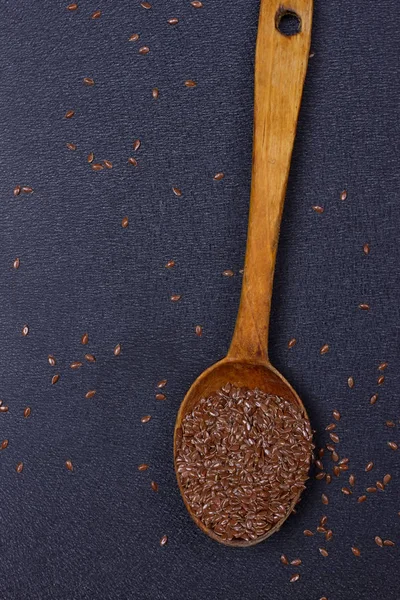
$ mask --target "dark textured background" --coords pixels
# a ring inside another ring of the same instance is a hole
[[[0,307],[0,395],[10,412],[0,415],[0,437],[11,442],[0,454],[0,598],[6,600],[182,599],[187,600],[320,600],[399,599],[399,548],[377,548],[375,534],[400,544],[399,455],[387,447],[387,440],[399,441],[399,298],[398,138],[399,58],[397,0],[316,1],[312,49],[279,246],[271,330],[271,358],[300,393],[308,409],[319,445],[329,441],[324,431],[334,409],[341,410],[339,454],[350,458],[350,471],[328,485],[312,479],[296,514],[278,534],[259,546],[241,551],[217,545],[194,527],[179,497],[172,464],[172,432],[179,403],[195,376],[227,351],[237,311],[245,246],[251,161],[253,72],[258,1],[204,0],[204,9],[192,9],[189,0],[154,0],[152,10],[143,10],[137,0],[80,0],[78,11],[70,14],[60,0],[2,0],[0,38],[0,196],[1,200]],[[394,476],[388,488],[359,505],[355,498],[386,472]],[[303,537],[303,528],[315,529],[323,513],[334,532],[333,541]],[[95,174],[85,160],[89,152],[112,161],[115,168]],[[81,359],[86,349],[96,355],[97,363],[72,372],[69,362]],[[369,397],[377,391],[378,363],[389,361],[377,403],[371,407]],[[351,471],[358,477],[354,497],[345,497],[340,491]],[[167,377],[167,402],[154,400],[155,383]],[[300,568],[282,566],[280,553],[304,560]],[[32,185],[35,193],[13,198],[14,185]],[[143,146],[134,154],[131,141],[140,137]],[[79,343],[85,330],[91,336],[87,348]],[[138,169],[126,163],[130,154],[138,157]],[[139,474],[137,464],[148,461],[150,470]],[[82,85],[86,75],[96,80],[93,88]],[[137,52],[144,43],[152,49],[146,57]],[[48,366],[47,354],[56,355],[57,367]],[[127,42],[133,32],[142,34],[139,43]],[[62,375],[57,386],[49,384],[55,371]],[[289,576],[298,570],[301,580],[290,585]],[[329,494],[330,506],[321,505],[321,492]],[[327,342],[332,350],[322,357],[318,350]],[[372,473],[363,472],[369,459],[376,463]],[[188,78],[199,83],[193,90],[183,86]],[[84,400],[87,389],[97,389],[94,399]],[[65,149],[66,141],[77,143],[76,153]],[[68,108],[77,111],[73,120],[63,118]],[[222,182],[212,180],[217,170],[226,173]],[[220,275],[228,267],[235,271],[233,279]],[[177,261],[174,270],[163,267],[169,258]],[[89,19],[95,9],[104,11],[99,20]],[[369,313],[357,308],[362,301],[371,304]],[[194,334],[196,324],[204,326],[203,338]],[[172,28],[166,19],[177,16],[181,22]],[[181,199],[171,192],[172,185],[183,189]],[[159,483],[158,495],[150,489],[151,478]],[[167,533],[169,544],[161,549],[158,541]],[[146,413],[154,418],[144,426],[139,419]],[[129,228],[121,229],[121,218],[129,215]],[[27,338],[20,334],[25,322],[31,327]],[[286,346],[292,336],[299,341],[291,351]],[[183,294],[179,303],[169,301],[172,293]],[[159,100],[152,100],[151,88],[159,87]],[[360,547],[361,557],[352,556],[351,545]],[[324,214],[313,213],[312,205],[324,206]],[[396,420],[396,429],[386,428],[386,419]],[[33,410],[28,420],[22,417],[26,405]],[[19,460],[25,463],[21,475],[14,470]],[[22,261],[18,271],[11,267],[16,256]],[[121,356],[112,355],[118,341],[122,346]],[[73,474],[64,467],[67,459],[74,463]],[[330,551],[326,559],[317,552],[321,546]],[[371,243],[369,257],[362,252],[365,242]],[[356,380],[352,390],[346,385],[349,375]],[[347,201],[340,201],[341,190],[348,189]]]

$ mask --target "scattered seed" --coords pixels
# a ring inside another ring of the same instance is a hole
[[[340,439],[338,435],[334,433],[329,433],[330,437],[334,443],[339,443]]]
[[[288,557],[287,559],[286,555],[282,554],[280,558],[281,563],[285,565],[288,565],[289,564]]]
[[[96,362],[96,359],[94,355],[92,354],[85,354],[85,357],[84,357],[86,361],[92,363]]]
[[[320,206],[313,206],[312,209],[316,212],[320,214],[322,214],[324,212],[324,208]]]
[[[341,490],[343,493],[343,494],[347,495],[351,495],[352,493],[352,491],[347,487],[342,487]]]
[[[1,449],[3,450],[7,448],[9,444],[9,440],[8,439],[4,439],[1,444]]]
[[[160,389],[165,387],[167,383],[167,379],[162,379],[164,380],[160,380],[157,384],[156,387]]]
[[[297,342],[296,338],[292,338],[288,343],[288,348],[290,349],[294,347],[295,346]]]
[[[73,471],[73,465],[71,461],[69,460],[68,459],[65,463],[65,465],[67,469],[67,470],[72,471]]]
[[[157,393],[155,397],[157,399],[155,400],[161,401],[166,399],[166,396],[165,395],[161,393]]]
[[[51,383],[54,385],[55,384],[59,381],[60,377],[60,375],[59,374],[55,374],[52,378]]]
[[[155,481],[151,481],[151,487],[154,492],[158,492],[158,485]]]
[[[94,158],[94,153],[92,152],[90,152],[87,158],[87,161],[89,164],[93,162]]]
[[[93,171],[98,172],[103,170],[104,168],[104,166],[100,163],[92,163],[91,167]]]
[[[361,553],[360,550],[356,547],[352,547],[351,549],[353,554],[358,557],[362,554]]]
[[[290,565],[295,566],[300,566],[302,564],[302,560],[300,559],[295,559],[291,561],[290,560]]]
[[[22,192],[28,194],[34,193],[33,192],[33,188],[29,186],[23,186],[21,189]]]
[[[383,375],[379,376],[379,377],[377,381],[378,385],[382,385],[383,384],[385,380],[385,376]]]
[[[326,344],[321,347],[320,352],[321,355],[326,354],[329,350],[330,349],[328,344]]]
[[[370,404],[373,405],[375,404],[378,398],[378,394],[373,394],[375,395],[371,396],[370,400]]]
[[[370,308],[369,304],[364,303],[360,303],[362,304],[359,304],[359,308],[362,310],[369,310]]]
[[[191,3],[192,7],[197,8],[201,8],[203,7],[203,3],[199,0],[193,0]]]
[[[367,498],[367,496],[366,495],[362,495],[358,497],[357,502],[360,503],[365,502]]]
[[[322,502],[324,505],[328,505],[329,504],[329,500],[327,496],[328,495],[322,494],[321,496]]]
[[[336,424],[334,423],[332,423],[327,426],[326,426],[325,430],[327,431],[331,431],[335,429],[336,428]]]
[[[343,201],[347,199],[347,195],[348,195],[346,190],[343,190],[340,195],[340,199]]]
[[[349,461],[349,459],[345,457],[343,458],[339,461],[339,465],[347,464]]]
[[[135,139],[133,143],[133,150],[135,151],[139,150],[139,149],[141,146],[141,140],[139,139]]]
[[[73,11],[77,10],[78,6],[78,4],[76,3],[72,3],[67,6],[67,10],[72,11]]]
[[[353,377],[349,377],[348,380],[348,385],[351,390],[354,386],[354,379]]]
[[[327,557],[328,556],[328,552],[327,550],[323,548],[319,548],[319,550],[320,554],[324,557]]]
[[[388,427],[395,427],[395,423],[392,421],[389,420],[385,422],[385,425]]]
[[[375,536],[374,541],[375,539],[375,543],[380,547],[383,547],[383,541],[381,537],[379,536]]]
[[[106,168],[111,169],[113,168],[113,164],[110,160],[104,159],[103,162],[106,167]]]
[[[377,488],[373,486],[369,487],[367,487],[366,490],[368,493],[375,493],[377,492]]]
[[[82,367],[83,363],[79,361],[74,361],[70,364],[70,368],[74,370],[76,370]]]
[[[396,451],[398,448],[398,444],[392,441],[388,442],[387,441],[388,446],[393,450]]]
[[[65,114],[65,118],[69,119],[73,117],[75,115],[75,111],[73,110],[68,110]]]
[[[179,21],[178,18],[171,18],[167,20],[168,24],[172,25],[176,25]]]
[[[377,481],[376,483],[376,487],[381,491],[384,491],[384,486],[382,482],[381,481]]]
[[[145,471],[150,467],[148,466],[150,465],[143,463],[139,465],[138,468],[139,471]]]
[[[152,7],[152,5],[148,2],[142,2],[141,4],[142,8],[147,9],[151,9]]]
[[[31,409],[30,407],[26,407],[24,410],[24,418],[28,418],[29,417],[31,413]]]
[[[364,254],[368,255],[370,252],[370,247],[368,243],[365,243],[363,247],[363,250]]]
[[[144,55],[148,54],[150,52],[150,48],[148,46],[144,46],[139,49],[139,54]]]
[[[339,421],[341,419],[341,415],[340,415],[339,411],[335,410],[333,412],[333,416],[335,420]]]
[[[326,541],[330,541],[331,540],[333,536],[333,532],[332,530],[328,530],[325,535],[325,537]]]
[[[18,196],[21,192],[22,189],[20,185],[19,185],[15,186],[15,187],[13,191],[13,195],[15,196]]]
[[[20,260],[21,259],[17,258],[13,261],[13,267],[14,269],[18,269],[20,266]]]
[[[141,422],[144,423],[146,423],[150,421],[151,417],[151,415],[146,415],[141,418]]]
[[[165,264],[165,268],[171,268],[175,266],[175,262],[174,260],[170,260]]]
[[[213,177],[213,178],[215,181],[219,181],[222,180],[225,176],[223,172],[217,172]]]
[[[339,477],[340,473],[340,469],[339,466],[335,465],[333,468],[333,472],[336,477]]]
[[[317,473],[315,477],[317,480],[321,480],[325,478],[326,476],[326,472],[319,472],[321,473]]]
[[[92,19],[96,19],[100,18],[101,14],[102,14],[100,10],[98,10],[94,12],[91,16]]]
[[[336,451],[333,451],[331,457],[333,462],[338,462],[339,458],[339,456]],[[338,466],[337,468],[340,470],[340,469]]]
[[[234,272],[230,269],[229,269],[222,271],[222,275],[227,276],[225,277],[230,277],[234,276]]]
[[[181,189],[180,189],[176,187],[172,187],[172,190],[174,194],[178,197],[181,197],[182,196],[182,192]]]
[[[372,470],[373,468],[374,464],[371,460],[370,462],[368,462],[365,468],[365,471],[368,472]]]
[[[29,329],[28,325],[24,325],[22,329],[22,334],[25,338],[29,333]]]
[[[382,362],[384,363],[379,364],[378,369],[380,371],[382,371],[386,369],[388,365],[388,363],[386,362]]]
[[[137,159],[133,157],[129,157],[128,159],[128,163],[129,163],[134,166],[136,167],[138,164]]]
[[[390,483],[392,479],[392,476],[390,474],[386,474],[383,479],[383,480],[384,485],[386,485]]]
[[[178,294],[177,294],[170,296],[171,301],[176,302],[180,300],[182,296]]]
[[[24,466],[23,462],[19,462],[18,464],[17,462],[16,469],[17,473],[21,473],[23,470]]]
[[[0,412],[4,413],[7,412],[8,412],[9,408],[8,406],[1,405],[0,408]]]
[[[121,352],[121,345],[119,342],[115,347],[113,351],[113,352],[115,356],[119,356]]]
[[[129,224],[129,220],[128,217],[124,217],[121,222],[122,229],[123,228],[127,228]]]
[[[153,99],[158,99],[159,95],[159,89],[157,88],[153,88],[152,91],[152,95]]]
[[[298,581],[300,578],[300,574],[297,573],[295,574],[290,577],[290,581],[291,583],[294,582]],[[193,2],[192,4],[194,4]]]
[[[392,540],[386,539],[388,540],[384,540],[383,543],[384,546],[393,547],[395,546],[395,544]]]
[[[303,534],[308,537],[310,537],[314,535],[312,531],[308,529],[307,529],[303,531]]]
[[[138,33],[136,33],[132,34],[129,38],[130,43],[131,42],[135,42],[139,40],[140,36]]]
[[[95,84],[94,79],[89,77],[85,77],[83,80],[84,84],[88,86],[93,86]]]
[[[196,335],[199,337],[201,337],[202,336],[203,328],[202,326],[198,325],[196,325],[195,330]]]
[[[185,86],[189,88],[192,88],[197,86],[197,83],[193,80],[186,80],[185,82]]]
[[[75,151],[77,148],[76,144],[72,143],[66,143],[67,150],[68,149],[72,151]]]
[[[167,535],[164,535],[160,540],[160,546],[165,546],[167,544],[168,540],[168,539]]]
[[[90,399],[94,397],[96,393],[96,390],[90,390],[85,394],[85,398],[88,399]]]

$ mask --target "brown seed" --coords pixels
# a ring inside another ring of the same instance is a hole
[[[7,412],[8,412],[9,408],[8,406],[1,405],[0,408],[0,412],[4,413]]]
[[[357,502],[360,503],[365,502],[367,498],[367,496],[366,495],[362,495],[358,497]]]
[[[84,84],[88,86],[93,86],[95,84],[94,79],[89,77],[85,77],[83,80]]]
[[[65,118],[69,119],[73,117],[75,115],[75,111],[73,110],[68,110],[65,114]]]
[[[101,14],[102,14],[100,10],[98,10],[94,12],[91,16],[92,19],[96,19],[100,18]]]
[[[86,345],[88,344],[89,340],[89,335],[86,331],[81,337],[81,344]]]
[[[373,405],[375,404],[378,398],[378,394],[373,394],[375,395],[371,396],[370,400],[370,404]]]
[[[34,193],[33,192],[33,188],[29,186],[23,186],[21,189],[22,192],[28,194]]]
[[[339,443],[340,439],[338,435],[334,433],[329,433],[330,437],[334,443]]]
[[[349,377],[348,380],[348,385],[351,390],[354,386],[354,379],[353,377]]]
[[[290,582],[292,582],[290,583],[298,581],[300,579],[300,575],[299,573],[295,573],[297,574],[293,574],[290,578]],[[192,1],[192,5],[194,4]]]
[[[77,10],[78,6],[78,4],[76,3],[72,3],[67,6],[67,10],[72,11],[73,11]]]
[[[176,25],[179,21],[178,18],[171,18],[167,20],[168,24],[172,25]]]
[[[325,596],[323,597],[321,597],[320,600],[327,600],[329,599]],[[315,55],[313,54],[311,54],[310,57],[311,58]]]
[[[26,407],[24,410],[24,418],[28,418],[29,417],[31,413],[31,409],[30,407]]]
[[[329,484],[331,483],[332,479],[331,475],[329,474],[327,474],[326,477],[326,483]]]
[[[378,369],[380,371],[382,371],[386,369],[388,365],[388,363],[387,362],[383,362],[379,364]]]
[[[67,469],[67,470],[72,471],[73,471],[73,465],[71,461],[69,460],[68,459],[65,463],[65,465]]]
[[[29,333],[29,329],[28,325],[24,325],[22,329],[22,334],[25,338]]]
[[[165,268],[171,268],[175,266],[175,262],[174,260],[170,260],[165,264]]]
[[[319,472],[321,473],[317,473],[315,477],[317,480],[321,480],[325,478],[326,476],[326,472]]]
[[[166,399],[166,396],[165,395],[161,393],[157,393],[155,397],[157,399],[155,400],[161,401]]]
[[[388,427],[395,427],[395,423],[392,421],[389,420],[385,422],[385,425]]]
[[[201,337],[202,336],[203,328],[202,326],[198,325],[196,325],[195,330],[196,335],[199,337]]]
[[[388,539],[383,541],[383,545],[389,547],[394,547],[395,545],[395,543],[391,540]]]
[[[288,557],[287,559],[286,555],[282,554],[280,558],[281,563],[285,565],[288,565],[289,564]]]
[[[186,80],[185,82],[185,86],[189,88],[192,88],[197,86],[197,83],[193,80]]]
[[[371,460],[370,462],[368,462],[365,468],[365,471],[368,472],[372,470],[373,468],[374,464]]]
[[[21,259],[17,258],[13,261],[13,267],[14,269],[18,269],[20,266],[20,260]]]
[[[340,199],[343,201],[347,199],[347,195],[348,195],[346,190],[343,190],[340,195]]]
[[[383,541],[381,537],[379,536],[375,536],[374,541],[375,539],[375,542],[378,546],[383,547]]]
[[[288,343],[288,348],[290,349],[294,347],[295,346],[297,342],[296,338],[292,338]]]
[[[333,532],[332,530],[328,530],[325,535],[325,537],[326,541],[330,541],[331,540],[333,536]]]
[[[332,460],[332,461],[337,462],[338,462],[339,458],[339,455],[334,451],[331,456]],[[341,469],[338,466],[339,470]]]
[[[152,6],[148,1],[147,3],[146,1],[141,3],[142,8],[147,9],[151,9],[152,7]]]
[[[328,451],[333,452],[335,451],[335,446],[332,444],[326,444],[326,447]]]
[[[137,159],[133,157],[129,157],[128,159],[128,163],[130,163],[132,165],[136,167],[138,164]]]
[[[144,46],[139,49],[139,54],[144,55],[148,54],[150,52],[150,48],[148,46]]]
[[[18,464],[17,462],[16,469],[17,473],[21,473],[23,470],[24,466],[23,462],[19,462]]]
[[[162,379],[164,380],[160,380],[157,384],[156,387],[160,389],[165,387],[167,383],[167,379]]]
[[[368,243],[365,243],[363,247],[363,250],[364,254],[368,255],[370,252],[370,247]]]
[[[396,451],[398,448],[398,444],[392,441],[388,442],[387,441],[388,446],[393,450]]]
[[[345,487],[342,487],[341,490],[343,493],[343,494],[347,495],[351,495],[352,493],[352,492],[349,488]]]
[[[157,88],[153,88],[152,91],[152,95],[153,99],[158,99],[159,95],[159,89]]]
[[[339,462],[339,465],[347,464],[349,461],[349,459],[345,457],[346,458],[342,458]]]
[[[362,304],[359,304],[359,308],[362,310],[369,310],[370,308],[369,304],[364,303],[360,303]]]
[[[96,390],[90,390],[85,394],[85,398],[88,399],[93,398],[95,396],[96,392]]]
[[[327,496],[328,495],[322,494],[321,496],[322,502],[324,505],[328,505],[329,504],[329,500]]]
[[[291,561],[290,560],[290,565],[295,566],[300,566],[302,563],[301,559],[295,559]]]
[[[213,178],[215,181],[219,181],[222,180],[225,176],[223,172],[217,172],[213,177]]]
[[[79,361],[74,361],[70,364],[70,368],[74,370],[76,370],[82,367],[83,363]]]
[[[335,410],[333,412],[333,416],[335,420],[339,421],[341,419],[341,415],[340,415],[339,411]]]
[[[85,354],[85,357],[84,357],[86,361],[92,363],[96,362],[96,359],[94,355],[92,354]]]
[[[192,7],[197,8],[201,8],[203,7],[203,3],[199,0],[193,0],[191,3]]]
[[[308,537],[310,537],[314,535],[312,531],[307,529],[303,531],[303,534]]]
[[[230,269],[229,269],[222,271],[222,275],[227,276],[225,277],[230,277],[234,276],[234,272]]]
[[[352,547],[351,549],[353,554],[357,557],[359,557],[361,554],[360,550],[356,547]]]
[[[324,212],[324,208],[320,206],[313,206],[312,209],[316,212],[320,214],[322,214]]]
[[[91,152],[88,154],[87,161],[89,164],[93,162],[94,158],[94,154],[95,153]]]
[[[172,187],[172,190],[175,195],[179,197],[183,196],[182,195],[182,192],[180,188],[174,187]]]
[[[321,355],[326,354],[329,350],[330,349],[328,344],[326,344],[321,347],[320,352]]]
[[[20,185],[19,185],[15,186],[15,187],[13,191],[13,195],[15,196],[18,196],[21,192],[22,189]]]
[[[367,493],[375,493],[377,492],[377,488],[373,486],[369,487],[366,488]]]
[[[319,548],[319,550],[320,554],[324,557],[327,557],[328,556],[328,552],[327,550],[323,548]]]
[[[392,476],[390,474],[386,474],[383,479],[383,481],[384,485],[388,485],[391,481],[392,480]]]
[[[158,492],[158,485],[155,481],[151,481],[151,487],[154,492]]]
[[[335,465],[333,468],[333,472],[336,477],[339,477],[341,471],[340,470],[339,466]]]
[[[151,417],[151,415],[146,415],[141,418],[141,422],[144,423],[146,423],[150,421]]]
[[[138,33],[136,33],[132,34],[129,38],[130,43],[131,42],[135,42],[139,40],[140,36]]]
[[[119,342],[115,347],[113,351],[114,355],[116,356],[120,355],[121,351],[121,345]]]
[[[60,377],[60,375],[59,374],[55,374],[52,378],[51,383],[54,385],[55,384],[59,381]]]
[[[143,463],[139,465],[138,468],[139,471],[145,471],[150,467],[148,466],[150,465]]]
[[[383,384],[385,380],[385,376],[384,375],[380,375],[382,376],[379,376],[377,381],[378,385],[382,385]]]
[[[376,483],[376,487],[381,491],[384,491],[384,487],[385,487],[381,481],[377,481]]]
[[[103,162],[106,167],[106,168],[111,169],[113,168],[113,164],[110,160],[104,159]]]
[[[170,298],[171,301],[176,302],[180,300],[182,296],[178,294],[174,294],[176,295],[172,295]]]
[[[141,146],[141,140],[139,139],[135,139],[133,143],[133,150],[135,151],[139,150],[139,149]]]
[[[91,166],[92,170],[96,172],[102,171],[104,168],[104,166],[100,163],[92,163]]]
[[[122,229],[123,228],[127,228],[129,224],[129,220],[128,217],[124,217],[121,222]]]
[[[9,440],[8,439],[4,439],[1,444],[1,449],[3,450],[7,448],[9,444]]]
[[[72,151],[75,151],[77,148],[76,144],[72,143],[66,143],[67,150],[68,149]]]
[[[336,428],[336,424],[334,423],[332,423],[327,426],[326,426],[325,430],[327,431],[331,431],[335,429]]]
[[[168,539],[167,535],[164,535],[160,540],[160,546],[165,546],[167,544],[168,540]]]

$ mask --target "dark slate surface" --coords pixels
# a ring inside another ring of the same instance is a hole
[[[172,462],[172,433],[178,405],[194,377],[227,351],[237,311],[245,246],[251,162],[253,71],[258,2],[205,0],[203,9],[194,9],[188,0],[154,0],[152,10],[144,10],[137,0],[83,0],[72,14],[61,1],[5,0],[1,3],[0,184],[1,209],[0,300],[0,396],[10,412],[0,415],[1,439],[9,439],[9,447],[0,453],[0,597],[5,600],[122,600],[126,599],[243,600],[351,600],[379,598],[398,600],[399,547],[381,549],[373,542],[376,534],[400,544],[399,455],[387,447],[387,440],[399,441],[399,349],[398,138],[398,26],[395,0],[315,2],[313,44],[281,233],[271,327],[271,358],[303,396],[320,446],[330,439],[324,431],[334,409],[341,410],[339,454],[350,458],[350,470],[329,485],[312,479],[297,512],[277,535],[257,547],[241,551],[223,547],[205,537],[191,522],[177,491]],[[359,505],[355,498],[387,472],[394,476],[388,488]],[[303,528],[315,529],[323,513],[334,532],[333,541],[303,537]],[[302,558],[300,582],[288,583],[296,568],[280,565],[280,553]],[[95,173],[85,161],[88,153],[113,161],[114,169]],[[98,362],[73,372],[68,365],[87,351],[95,353]],[[389,362],[376,405],[368,400],[377,390],[378,364]],[[154,401],[155,383],[167,377],[167,402]],[[350,471],[358,478],[352,498],[340,493]],[[16,184],[33,186],[34,193],[13,198],[12,190]],[[82,77],[94,77],[95,87],[84,87]],[[79,343],[85,330],[91,336],[87,348]],[[139,474],[137,464],[148,461],[150,470]],[[158,495],[149,488],[152,478],[160,484]],[[56,356],[57,367],[47,365],[48,353]],[[98,390],[93,400],[83,398],[88,389]],[[133,139],[142,140],[140,151],[132,152]],[[232,279],[220,275],[228,267],[236,272]],[[138,168],[127,164],[128,156],[137,156]],[[322,357],[318,350],[327,342],[331,351]],[[183,189],[181,199],[172,194],[172,185]],[[363,468],[372,459],[376,465],[369,475]],[[148,56],[137,53],[143,44],[151,47]],[[196,324],[204,326],[203,338],[194,334]],[[290,352],[286,345],[293,336],[299,341]],[[174,15],[181,20],[174,28],[166,23]],[[173,293],[183,294],[178,304],[168,300]],[[133,32],[141,33],[139,42],[127,42]],[[159,539],[167,533],[169,544],[161,549]],[[195,79],[197,88],[185,88],[186,79]],[[322,492],[329,494],[329,506],[321,505]],[[352,556],[351,545],[361,548],[360,558]],[[75,152],[65,149],[66,141],[78,144]],[[62,375],[56,386],[49,382],[57,371]],[[212,180],[218,170],[226,174],[221,182]],[[384,426],[387,418],[397,422],[394,430]],[[312,205],[324,206],[324,214],[313,213]],[[175,269],[164,269],[168,259],[176,260]],[[103,11],[99,20],[89,18],[97,8]],[[152,99],[152,87],[160,88],[159,100]],[[71,120],[63,118],[69,108],[77,112]],[[11,267],[17,255],[22,263],[18,271]],[[329,557],[320,556],[318,547],[328,547]],[[121,355],[113,356],[115,344],[122,343]],[[22,416],[26,405],[33,410],[28,420]],[[357,308],[363,302],[372,306],[368,313]],[[129,228],[120,227],[123,216],[129,216]],[[346,385],[349,375],[356,379],[353,390]],[[22,325],[29,324],[29,336],[21,336]],[[148,424],[139,422],[145,413],[153,416]],[[25,469],[19,475],[14,468],[22,460]],[[66,459],[75,465],[72,474],[65,467]],[[348,189],[347,201],[340,201],[341,190]],[[367,257],[362,250],[367,241],[372,249]]]

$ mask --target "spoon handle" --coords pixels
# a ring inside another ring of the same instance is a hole
[[[253,160],[247,245],[241,299],[234,333],[228,357],[236,359],[248,359],[258,361],[268,360],[268,336],[273,280],[280,225],[304,81],[306,74],[311,38],[313,0],[293,0],[285,7],[277,0],[261,0],[256,50],[255,73]],[[289,37],[282,34],[278,29],[280,18],[286,13],[295,13],[300,19],[300,32]]]

